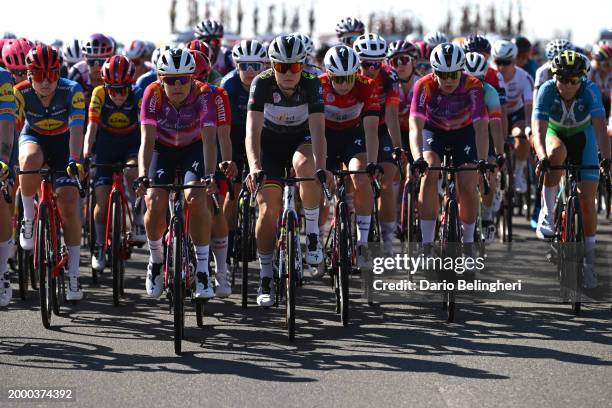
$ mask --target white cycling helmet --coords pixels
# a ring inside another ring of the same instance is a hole
[[[573,44],[569,40],[565,39],[556,39],[547,43],[545,47],[545,58],[550,61],[557,55],[564,51],[569,50],[573,50],[574,48]]]
[[[173,48],[164,52],[157,62],[157,70],[159,75],[181,75],[194,74],[196,67],[195,60],[187,49]]]
[[[486,58],[482,54],[475,52],[469,52],[465,54],[465,71],[470,74],[481,79],[485,77],[488,67],[488,62]]]
[[[307,55],[310,56],[314,55],[315,51],[315,49],[314,44],[312,40],[308,35],[298,32],[295,32],[290,35],[293,35],[300,39],[303,42]]]
[[[303,63],[306,58],[306,51],[303,42],[297,37],[293,35],[277,36],[270,44],[268,51],[268,55],[271,61],[271,62],[282,63]]]
[[[345,45],[337,45],[330,48],[326,53],[324,59],[324,64],[325,68],[329,74],[337,76],[346,76],[355,74],[359,69],[359,57],[355,50]]]
[[[359,36],[353,44],[353,48],[361,60],[383,60],[386,56],[387,44],[384,38],[374,33],[370,33]]]
[[[498,40],[493,43],[492,50],[492,57],[495,59],[500,59],[504,60],[515,59],[518,54],[518,49],[516,45],[510,41],[506,40]]]
[[[267,55],[266,51],[264,47],[259,41],[255,40],[242,40],[233,47],[232,52],[232,58],[235,63],[246,62],[265,62],[267,59]]]
[[[131,60],[134,59],[142,58],[146,51],[146,45],[144,41],[134,40],[130,44],[127,48],[124,49],[123,54]]]
[[[463,70],[465,62],[465,56],[464,52],[460,46],[452,43],[446,42],[435,47],[432,51],[430,57],[430,63],[433,70],[441,72],[453,72]]]
[[[156,67],[157,67],[157,63],[161,55],[172,48],[168,45],[164,45],[155,49],[152,54],[151,59],[152,64]]]
[[[63,56],[65,61],[70,64],[74,64],[82,60],[83,60],[83,55],[81,47],[82,47],[81,41],[77,39],[72,39],[65,44],[62,50],[63,52]]]
[[[423,39],[428,45],[433,48],[440,44],[444,43],[449,42],[448,37],[443,33],[439,31],[434,31],[436,32],[430,32],[425,35]]]

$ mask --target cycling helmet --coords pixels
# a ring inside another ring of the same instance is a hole
[[[104,58],[109,57],[114,54],[115,42],[108,37],[104,35],[99,33],[95,33],[90,36],[89,39],[84,42],[82,46],[82,51],[86,59],[87,58]]]
[[[54,48],[50,46],[39,45],[30,50],[26,57],[26,68],[30,71],[59,71],[61,65],[60,60],[60,53]]]
[[[365,32],[365,26],[362,21],[356,18],[352,17],[348,17],[341,20],[336,26],[336,31],[338,38],[339,38],[347,34],[356,33],[362,36]]]
[[[284,36],[279,36],[274,39],[269,46],[268,55],[271,61],[271,62],[284,63],[303,63],[306,57],[306,51],[303,42],[298,38],[292,35],[288,35]]]
[[[107,59],[102,68],[101,73],[101,77],[104,83],[111,86],[129,86],[134,80],[135,68],[134,64],[125,56],[121,55],[116,55]]]
[[[424,37],[424,41],[428,44],[433,48],[440,44],[448,42],[448,38],[447,38],[446,34],[443,33],[439,31],[434,31],[436,32],[431,32],[427,33]]]
[[[487,72],[488,66],[488,62],[486,58],[482,54],[475,52],[469,52],[465,54],[465,71],[470,74],[476,77],[480,78],[484,78]]]
[[[387,47],[385,39],[377,34],[371,33],[366,34],[358,37],[353,45],[353,48],[362,60],[380,60],[385,59]]]
[[[213,56],[213,51],[209,45],[205,42],[201,40],[192,40],[185,44],[185,48],[192,50],[200,51],[201,52],[211,60],[212,60]]]
[[[612,56],[612,46],[605,44],[601,45],[595,45],[592,50],[592,55],[595,60],[600,61],[605,61],[611,58]]]
[[[518,49],[516,45],[509,41],[505,40],[497,40],[493,45],[492,50],[492,54],[493,58],[495,58],[503,60],[507,60],[516,58],[518,54]]]
[[[558,54],[564,51],[568,50],[572,50],[574,46],[569,40],[563,39],[556,39],[547,43],[545,47],[545,56],[547,60],[551,60]]]
[[[12,41],[4,47],[3,54],[3,59],[7,69],[12,71],[19,70],[26,70],[26,57],[29,51],[33,48],[34,44],[30,41],[24,38],[20,38]]]
[[[414,42],[415,45],[419,54],[419,58],[424,59],[429,59],[432,49],[426,42],[420,40]]]
[[[168,45],[164,45],[155,49],[151,57],[151,63],[156,67],[157,67],[157,63],[159,59],[159,58],[163,53],[172,48]]]
[[[412,43],[408,41],[401,40],[397,40],[389,44],[387,51],[387,58],[391,59],[396,56],[403,55],[407,55],[414,59],[419,58],[419,52],[416,46]]]
[[[180,75],[195,74],[196,68],[195,60],[188,50],[177,48],[173,48],[164,52],[158,60],[157,65],[157,70],[159,75]]]
[[[125,50],[124,48],[123,54],[130,59],[138,59],[144,57],[146,50],[146,44],[142,41],[138,40],[134,40]]]
[[[355,50],[345,45],[337,45],[330,48],[325,55],[324,60],[324,65],[329,74],[337,76],[345,76],[355,74],[359,68],[359,57]]]
[[[491,54],[491,45],[488,39],[481,35],[470,35],[464,40],[463,48],[465,52],[472,52],[485,53],[489,55]]]
[[[585,58],[580,54],[572,50],[566,50],[554,57],[551,63],[551,72],[555,75],[566,77],[579,76],[585,76],[587,70]]]
[[[531,42],[525,37],[523,36],[517,36],[512,39],[512,43],[516,45],[519,54],[523,53],[528,52],[531,50],[532,46]]]
[[[307,55],[311,56],[314,55],[315,51],[314,44],[311,38],[307,35],[299,32],[292,33],[292,36],[293,35],[300,39],[303,43],[306,50]]]
[[[246,62],[265,62],[267,59],[267,54],[265,49],[259,41],[255,40],[242,40],[233,47],[232,52],[232,58],[235,63]]]
[[[193,50],[187,50],[192,56],[194,58],[196,67],[195,70],[195,77],[198,79],[203,79],[207,80],[212,70],[209,58],[203,53],[199,51]]]
[[[116,40],[111,36],[107,36],[110,41],[111,41],[112,45],[112,55],[116,54],[117,49],[118,45]]]
[[[70,64],[74,64],[82,60],[83,58],[82,48],[81,41],[77,39],[72,39],[65,44],[63,48],[63,56],[66,62]]]
[[[2,38],[7,39],[17,39],[17,38],[16,34],[12,32],[7,31],[5,31]]]
[[[224,28],[222,24],[214,20],[206,19],[197,24],[194,30],[194,34],[197,39],[222,38],[224,35]]]
[[[430,64],[435,71],[444,72],[453,72],[463,70],[465,60],[465,56],[462,48],[457,45],[447,42],[435,47],[432,51],[430,58]]]
[[[150,58],[156,48],[156,46],[154,42],[150,41],[144,41],[145,45],[145,50],[144,54],[145,58]]]

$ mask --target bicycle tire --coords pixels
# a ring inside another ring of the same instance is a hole
[[[174,318],[174,346],[175,354],[181,355],[182,350],[182,346],[184,318],[184,303],[183,288],[182,269],[183,265],[182,252],[183,249],[182,244],[182,225],[178,218],[173,221],[173,238],[172,236],[173,245],[172,249],[173,253],[173,286],[172,290],[173,294],[172,298]]]
[[[13,236],[15,240],[15,245],[17,245],[17,264],[18,280],[20,297],[23,301],[27,299],[28,283],[28,278],[30,273],[28,267],[29,265],[26,258],[26,252],[19,243],[20,228],[19,227],[23,218],[23,206],[21,196],[21,194],[16,194],[16,206],[18,211],[17,218],[18,225]]]
[[[571,296],[570,300],[572,307],[572,311],[574,315],[579,316],[581,309],[581,297],[583,264],[582,259],[578,259],[578,255],[582,252],[578,249],[578,245],[584,242],[582,222],[580,209],[580,205],[578,197],[570,197],[567,202],[566,219],[566,230],[565,228],[566,243],[570,244],[567,248],[570,252],[570,260],[569,265],[576,264],[575,272],[571,284],[575,286],[575,290],[570,291]],[[569,264],[566,262],[566,266]]]
[[[341,202],[339,205],[339,252],[340,254],[338,275],[340,302],[340,313],[343,326],[348,326],[349,320],[349,276],[351,268],[350,265],[350,254],[349,256],[350,247],[348,229],[348,209],[345,202]]]
[[[295,311],[296,281],[297,277],[296,264],[297,252],[299,249],[299,238],[296,234],[296,225],[297,221],[293,212],[287,213],[286,226],[285,244],[286,252],[286,277],[285,281],[286,291],[286,320],[287,332],[289,341],[293,342],[295,339],[296,322],[295,324]]]
[[[57,277],[53,273],[51,279],[53,283],[52,287],[53,291],[52,293],[53,295],[52,299],[53,301],[53,312],[56,316],[60,316],[60,300],[65,301],[64,290],[63,269],[60,269]],[[61,253],[59,248],[51,246],[53,256],[52,254],[51,272],[55,267],[55,265],[58,265],[61,258]],[[58,246],[61,241],[61,236],[59,228],[59,223],[56,223],[56,242]],[[59,220],[59,217],[56,216],[55,220]]]
[[[34,252],[39,279],[39,295],[41,316],[43,325],[46,329],[50,329],[52,310],[51,289],[52,281],[49,279],[50,275],[50,268],[47,262],[48,251],[51,244],[48,235],[48,229],[47,208],[44,204],[39,207],[39,218],[37,234],[37,239]]]
[[[250,240],[252,240],[254,236],[249,236],[250,219],[251,218],[248,194],[240,203],[239,213],[240,221],[239,225],[240,229],[239,236],[240,234],[241,256],[242,276],[241,297],[242,295],[241,304],[242,308],[245,309],[248,307],[248,266],[251,255],[251,245]]]
[[[110,260],[113,283],[113,306],[118,307],[121,294],[121,289],[122,285],[121,280],[121,263],[123,262],[121,254],[122,240],[121,231],[122,233],[122,207],[120,193],[116,190],[111,197],[111,223],[112,227],[111,236],[111,245]]]
[[[94,215],[94,211],[96,202],[95,195],[95,191],[91,187],[89,192],[89,196],[88,221],[88,244],[90,255],[92,258],[95,251],[96,237]],[[92,280],[92,284],[98,284],[98,271],[91,267]]]
[[[459,255],[459,251],[460,237],[461,237],[457,202],[453,200],[449,200],[446,207],[446,223],[445,227],[446,233],[445,251],[447,256],[454,258]],[[454,322],[455,314],[455,289],[449,290],[445,289],[443,299],[443,309],[446,313],[446,321],[450,323]],[[452,280],[455,281],[454,270]]]

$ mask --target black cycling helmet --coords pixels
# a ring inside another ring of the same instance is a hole
[[[469,35],[465,40],[463,46],[465,52],[475,52],[482,53],[491,54],[491,44],[487,38],[481,35]]]
[[[566,50],[554,57],[551,66],[551,72],[555,75],[563,77],[585,76],[587,71],[586,62],[584,58],[578,53],[572,50]]]
[[[525,37],[523,36],[517,36],[512,39],[512,41],[516,46],[518,49],[518,53],[520,54],[528,52],[531,50],[532,46],[531,42]]]

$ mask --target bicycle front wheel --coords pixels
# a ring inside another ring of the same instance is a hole
[[[339,250],[340,254],[339,265],[339,277],[338,277],[340,301],[340,312],[342,325],[347,327],[349,320],[349,295],[350,251],[348,228],[348,210],[345,202],[341,202],[339,205],[339,219],[340,223],[339,228]]]
[[[44,328],[50,329],[50,325],[53,306],[52,300],[54,289],[52,286],[53,282],[51,271],[50,248],[51,244],[49,234],[48,211],[47,206],[43,204],[39,209],[39,216],[36,245],[35,246],[35,254],[36,268],[39,279],[39,292],[41,316]]]
[[[173,294],[172,299],[173,303],[174,323],[174,348],[177,355],[181,355],[184,321],[184,298],[182,272],[183,265],[182,242],[182,226],[179,219],[173,221],[173,258]]]
[[[121,254],[122,240],[121,232],[122,230],[122,207],[119,192],[114,192],[111,199],[111,223],[112,227],[111,238],[111,264],[113,283],[113,306],[117,307],[119,304],[119,300],[121,295],[122,281],[121,283],[122,277],[121,268],[123,261]]]
[[[285,260],[286,264],[286,320],[288,339],[293,342],[295,338],[295,298],[297,273],[296,269],[297,255],[297,251],[300,250],[299,245],[299,238],[296,226],[297,221],[294,213],[289,212],[286,221],[286,238],[285,246],[287,255]]]

